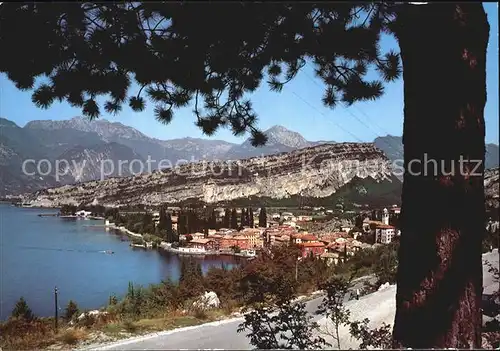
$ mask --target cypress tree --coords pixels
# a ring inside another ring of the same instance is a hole
[[[178,216],[178,233],[179,235],[183,235],[187,234],[187,215],[185,211],[186,210],[180,210]]]
[[[175,242],[175,240],[173,230],[172,219],[170,213],[167,212],[166,214],[165,227],[166,235],[165,237],[167,242],[172,243],[170,242]]]
[[[240,225],[241,229],[242,228],[247,225],[246,218],[247,220],[246,216],[246,212],[245,208],[241,208]]]
[[[238,227],[237,212],[235,208],[234,207],[231,211],[231,221],[230,226],[231,224],[231,229],[237,229]]]
[[[250,206],[248,213],[249,211],[249,226],[252,228],[256,227],[255,226],[254,219],[254,215],[253,210]]]
[[[259,227],[267,228],[267,216],[265,207],[261,207],[261,209],[259,215]]]
[[[215,209],[213,209],[211,213],[209,224],[210,225],[210,229],[217,229],[217,217]]]
[[[192,211],[193,210],[189,209],[186,214],[186,222],[187,232],[188,234],[192,234],[193,232],[193,216]]]
[[[226,208],[225,211],[223,221],[223,227],[226,228],[230,228],[230,226],[231,220],[230,222],[231,216],[231,212],[229,208]]]
[[[162,206],[160,209],[159,214],[159,221],[157,227],[158,231],[162,232],[166,230],[167,228],[167,219],[166,206]]]

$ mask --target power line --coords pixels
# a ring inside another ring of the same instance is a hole
[[[327,117],[327,121],[334,124],[336,126],[345,132],[349,134],[359,142],[364,142],[360,138],[355,135],[330,119],[321,111],[307,101],[299,95],[293,91],[291,90],[292,93],[309,106],[324,116]]]
[[[346,108],[345,110],[354,118],[372,132],[378,137],[379,137],[378,133],[376,132],[372,129],[365,123],[359,118],[350,111],[350,110]],[[307,74],[307,72],[304,72],[304,73],[309,80],[310,80],[316,85],[321,88],[322,88],[314,79]],[[368,120],[368,118],[365,114],[365,116]],[[379,128],[381,129],[380,126]]]
[[[355,115],[348,109],[344,109],[353,117],[359,122],[377,136],[375,137],[382,137],[377,133],[359,118]],[[314,79],[307,74],[307,72],[303,72],[309,80],[310,80],[316,85],[322,89],[323,89]],[[384,139],[381,139],[389,148],[397,152],[399,150],[397,150],[390,144]],[[371,120],[370,119],[361,109],[354,105],[354,107],[358,109],[367,119],[367,120]],[[378,128],[388,135],[390,135],[389,133],[385,131],[373,121],[370,122],[374,124],[378,127]]]

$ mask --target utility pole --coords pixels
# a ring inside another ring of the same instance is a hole
[[[295,270],[295,281],[298,281],[298,260],[296,261]]]
[[[295,268],[295,281],[298,281],[298,264],[301,259],[300,257],[297,257]]]
[[[58,325],[58,290],[56,286],[54,289],[54,293],[55,301],[54,299],[55,305],[55,329],[57,333]]]

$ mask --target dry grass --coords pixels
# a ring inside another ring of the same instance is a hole
[[[207,311],[204,309],[200,307],[194,307],[192,311],[192,315],[197,319],[202,320],[206,320],[208,317]]]
[[[85,330],[81,328],[70,328],[65,330],[58,335],[58,340],[62,342],[67,345],[75,345],[84,340],[88,338],[88,332]]]
[[[228,300],[224,302],[223,302],[221,306],[224,315],[231,315],[231,314],[240,310],[241,306],[237,301],[233,300]]]
[[[122,324],[124,329],[127,331],[125,332],[133,333],[137,332],[138,328],[138,327],[133,321],[129,320],[125,320]]]
[[[16,320],[10,320],[4,323],[0,324],[0,347],[4,350],[29,350],[45,348],[56,341],[56,336],[51,322],[37,319],[32,321]]]
[[[150,332],[168,330],[183,327],[197,325],[203,322],[193,316],[186,315],[188,316],[171,316],[159,318],[149,319],[143,319],[136,322],[137,328],[142,332]]]
[[[207,314],[204,319],[199,319],[190,314],[186,315],[179,311],[172,311],[172,312],[164,314],[156,318],[146,318],[134,321],[126,319],[101,326],[99,329],[107,335],[115,337],[123,337],[132,334],[140,334],[169,330],[182,327],[197,325],[205,322],[209,320],[214,320],[213,314]]]
[[[92,332],[98,330],[109,336],[116,338],[128,337],[132,334],[141,334],[191,326],[222,319],[230,314],[235,308],[232,304],[219,309],[206,310],[200,309],[192,309],[186,312],[179,310],[169,311],[158,314],[156,318],[147,318],[134,321],[129,319],[121,319],[115,313],[99,318],[89,318],[81,321],[75,326],[70,328],[64,325],[60,325],[60,332],[55,334],[52,319],[37,319],[30,322],[19,320],[12,320],[0,324],[0,349],[5,350],[23,350],[44,349],[52,345],[58,345],[75,346],[84,340],[89,339]]]

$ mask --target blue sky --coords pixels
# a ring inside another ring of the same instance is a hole
[[[348,108],[339,106],[332,110],[324,107],[321,102],[323,89],[320,81],[315,78],[312,66],[308,64],[303,71],[279,93],[270,92],[265,83],[251,97],[259,117],[259,127],[264,130],[278,124],[299,132],[308,140],[361,141],[371,141],[377,136],[402,134],[403,118],[403,84],[402,80],[386,85],[384,97],[376,101],[360,103]],[[4,74],[0,74],[0,116],[12,120],[22,127],[30,120],[44,119],[61,120],[80,115],[80,110],[72,107],[65,103],[55,103],[47,110],[38,109],[31,103],[31,93],[18,91]],[[153,114],[153,105],[149,104],[143,113],[135,113],[126,105],[117,117],[103,113],[102,117],[112,121],[118,121],[131,126],[150,136],[162,139],[169,139],[185,137],[206,137],[194,124],[195,118],[192,113],[192,108],[186,108],[176,111],[174,119],[170,125],[163,125],[155,121]],[[486,129],[486,142],[498,143],[499,116],[498,95],[498,11],[496,3],[484,3],[491,29],[487,57],[487,103],[485,111]],[[230,131],[221,129],[212,139],[221,139],[241,144],[247,136],[239,137],[233,136]],[[382,48],[398,48],[394,37],[384,37],[382,44]]]

